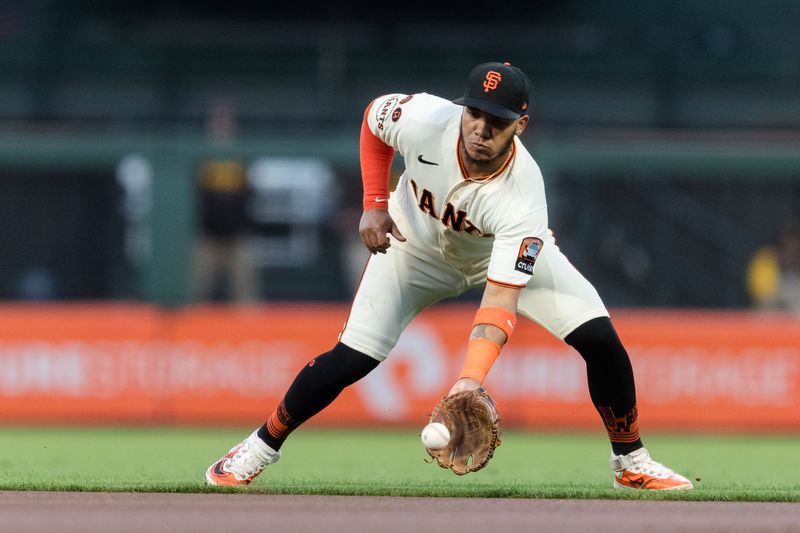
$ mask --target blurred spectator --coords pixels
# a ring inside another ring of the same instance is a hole
[[[248,179],[246,163],[238,158],[215,157],[201,162],[197,178],[199,205],[199,229],[194,251],[190,289],[190,297],[193,302],[210,301],[230,301],[241,304],[252,303],[259,299],[258,279],[250,248],[249,232],[250,224],[246,208],[252,192]],[[205,128],[216,149],[222,149],[233,140],[237,133],[238,127],[236,111],[228,102],[216,102],[209,107],[206,118]]]
[[[800,218],[792,216],[784,220],[776,245],[765,246],[757,251],[752,258],[748,267],[748,289],[755,307],[762,309],[784,310],[800,313]]]

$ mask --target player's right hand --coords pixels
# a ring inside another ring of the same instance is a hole
[[[359,225],[359,233],[363,242],[372,254],[385,253],[390,246],[390,235],[403,243],[407,239],[402,235],[387,209],[375,208],[363,212]]]

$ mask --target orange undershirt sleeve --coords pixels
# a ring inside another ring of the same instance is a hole
[[[365,111],[360,132],[360,159],[363,188],[363,210],[379,208],[387,209],[388,205],[389,189],[389,180],[394,151],[392,147],[386,144],[373,134],[368,125],[368,114],[372,106],[371,102]]]

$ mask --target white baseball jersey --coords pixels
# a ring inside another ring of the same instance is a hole
[[[406,168],[389,200],[389,212],[407,242],[392,241],[387,253],[371,256],[354,299],[350,314],[340,337],[341,342],[380,361],[386,358],[407,325],[419,312],[440,300],[458,295],[489,280],[500,285],[521,287],[517,311],[562,339],[578,326],[607,312],[595,289],[569,262],[556,245],[548,227],[546,200],[542,176],[538,166],[517,137],[507,160],[493,175],[477,179],[468,177],[462,167],[458,146],[462,107],[436,96],[422,93],[413,95],[391,94],[376,98],[366,119],[372,133],[403,156]]]
[[[456,268],[467,271],[486,270],[488,260],[488,279],[500,284],[524,287],[530,280],[539,250],[553,240],[547,224],[547,207],[541,170],[516,136],[506,164],[491,176],[480,179],[470,179],[461,166],[458,145],[462,107],[444,99],[424,93],[412,95],[393,94],[380,97],[373,102],[368,118],[368,125],[374,134],[404,157],[406,168],[390,198],[389,212],[410,244],[424,253],[432,254]]]

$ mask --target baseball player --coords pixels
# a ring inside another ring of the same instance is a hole
[[[266,423],[207,469],[206,480],[213,485],[245,485],[280,456],[280,449],[290,432],[331,403],[343,389],[364,377],[388,356],[405,327],[426,307],[477,286],[486,286],[473,323],[464,365],[449,394],[479,388],[514,329],[518,314],[535,322],[577,350],[586,362],[590,396],[606,427],[611,444],[610,462],[614,487],[663,490],[692,488],[691,481],[652,459],[640,440],[633,374],[629,358],[596,291],[560,251],[548,226],[544,183],[539,167],[518,138],[528,126],[530,81],[520,69],[507,63],[478,64],[468,75],[464,96],[452,102],[429,94],[387,94],[372,101],[364,115],[360,137],[360,152],[364,197],[359,232],[371,254],[338,343],[329,352],[319,355],[301,370]],[[406,168],[393,192],[388,189],[388,176],[395,151],[403,156]]]

